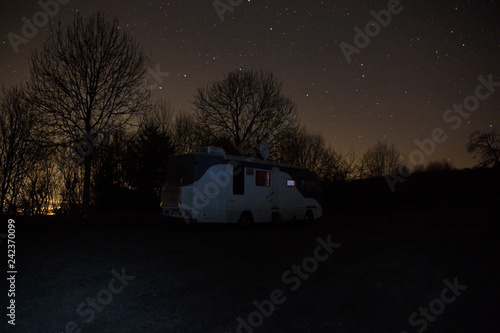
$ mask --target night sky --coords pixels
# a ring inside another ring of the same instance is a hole
[[[110,18],[117,16],[122,26],[128,28],[152,57],[153,64],[170,75],[163,77],[154,91],[154,97],[171,101],[175,108],[192,112],[191,102],[196,89],[236,69],[261,69],[273,72],[283,83],[284,92],[297,103],[301,121],[313,132],[320,132],[329,144],[341,152],[355,151],[363,153],[379,139],[393,143],[406,156],[417,148],[414,140],[429,139],[434,128],[442,128],[448,137],[426,161],[448,158],[458,167],[471,167],[474,160],[464,151],[469,134],[476,129],[487,130],[493,127],[500,128],[500,86],[456,129],[451,129],[455,122],[445,122],[442,115],[455,104],[462,104],[465,98],[474,94],[479,83],[478,76],[491,74],[500,82],[500,1],[400,1],[400,14],[393,14],[391,22],[358,53],[353,53],[349,64],[339,45],[344,42],[354,46],[355,26],[364,31],[367,23],[374,20],[369,11],[387,9],[388,1],[249,1],[243,1],[231,11],[224,12],[222,23],[211,1],[113,1],[69,0],[50,21],[60,19],[70,23],[73,13],[92,14],[102,10]],[[43,9],[34,1],[4,1],[0,2],[0,82],[7,86],[29,78],[28,57],[33,48],[39,48],[48,34],[48,25],[44,27],[26,44],[19,45],[19,53],[15,52],[7,36],[10,32],[21,35],[24,17],[32,19],[34,14]]]

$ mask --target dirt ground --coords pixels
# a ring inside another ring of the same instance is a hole
[[[232,226],[217,225],[185,227],[159,218],[142,214],[81,219],[18,219],[17,240],[16,327],[4,324],[1,331],[14,332],[348,332],[496,332],[500,305],[498,287],[498,262],[499,246],[495,215],[460,224],[431,222],[408,211],[408,221],[403,213],[394,216],[357,218],[352,215],[331,215],[312,225],[296,223],[283,225],[265,224],[243,229]],[[322,246],[317,237],[341,245],[336,248]],[[449,285],[455,284],[455,291],[450,290]]]

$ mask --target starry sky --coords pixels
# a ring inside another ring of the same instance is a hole
[[[224,73],[238,69],[261,69],[273,72],[283,84],[283,91],[297,103],[300,119],[310,131],[322,133],[328,145],[344,153],[351,151],[363,153],[379,139],[392,143],[406,156],[419,147],[414,142],[431,138],[433,129],[442,128],[447,137],[424,162],[447,159],[460,168],[473,166],[474,160],[464,151],[469,134],[476,129],[487,130],[493,127],[500,128],[500,86],[493,92],[455,129],[442,118],[446,111],[475,93],[479,75],[493,75],[493,80],[500,82],[500,1],[486,0],[464,1],[419,1],[401,0],[397,9],[401,9],[379,33],[370,38],[370,43],[351,55],[349,63],[340,46],[343,42],[353,46],[357,27],[363,31],[374,18],[370,11],[387,10],[389,1],[297,1],[221,0],[221,8],[231,9],[219,15],[211,1],[61,0],[60,9],[49,21],[70,22],[74,13],[91,14],[102,11],[110,17],[117,16],[122,27],[128,29],[152,57],[153,72],[162,73],[155,81],[153,96],[170,101],[176,109],[192,112],[191,102],[196,88],[222,77]],[[23,16],[32,21],[35,14],[43,10],[38,1],[2,0],[0,4],[0,82],[7,87],[29,78],[28,57],[33,49],[40,47],[48,34],[49,26],[41,24],[38,32],[15,50],[8,38],[9,32],[22,36]]]

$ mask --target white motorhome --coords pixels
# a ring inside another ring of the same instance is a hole
[[[193,222],[233,223],[248,224],[254,222],[304,220],[315,220],[322,216],[322,209],[319,202],[319,182],[315,173],[303,167],[271,162],[249,157],[235,156],[228,156],[222,149],[214,147],[203,147],[196,153],[169,156],[166,182],[162,189],[162,209],[165,216],[182,219],[188,223]]]

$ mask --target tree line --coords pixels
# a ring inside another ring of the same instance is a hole
[[[315,171],[323,182],[334,182],[396,174],[403,168],[401,155],[394,145],[380,141],[362,155],[354,152],[342,153],[327,144],[321,134],[311,132],[297,119],[298,111],[294,101],[282,93],[282,84],[272,73],[259,70],[236,70],[196,91],[193,98],[194,113],[177,111],[166,101],[154,101],[144,81],[151,62],[138,42],[114,20],[108,20],[102,13],[87,17],[77,14],[71,24],[63,26],[60,22],[52,25],[50,35],[39,51],[35,50],[30,57],[30,78],[27,83],[1,89],[0,100],[0,212],[14,214],[87,213],[91,206],[95,209],[134,207],[149,210],[159,205],[160,190],[165,176],[168,155],[195,152],[202,146],[222,147],[228,154],[258,157],[258,148],[261,142],[268,142],[270,149],[270,160],[304,166]],[[480,166],[499,165],[499,133],[474,131],[466,150],[478,158]],[[447,160],[418,167],[416,171],[452,169],[452,165]]]

